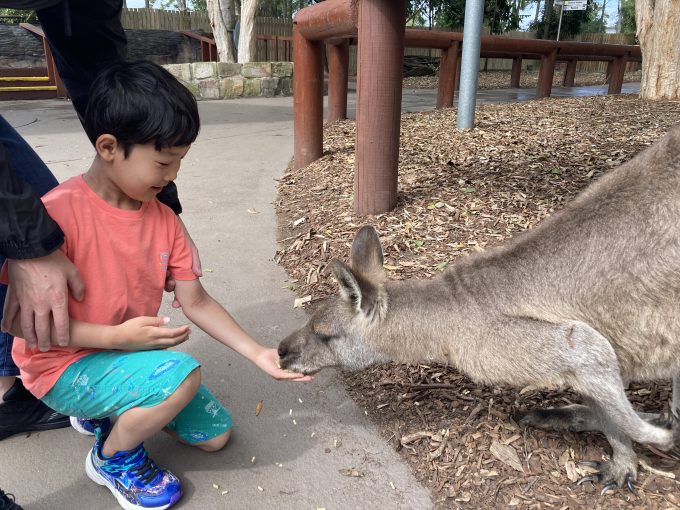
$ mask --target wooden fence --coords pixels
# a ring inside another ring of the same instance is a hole
[[[140,8],[127,8],[122,10],[121,20],[124,28],[129,29],[151,29],[176,31],[187,30],[201,30],[207,33],[212,32],[209,18],[206,12],[186,11],[176,11]]]
[[[570,40],[582,42],[617,44],[636,44],[635,36],[632,34],[611,34],[590,33],[586,34],[580,34]],[[578,62],[577,69],[578,72],[599,72],[604,73],[607,69],[607,62]],[[641,64],[638,62],[629,62],[626,68],[627,71],[635,71],[641,69]]]

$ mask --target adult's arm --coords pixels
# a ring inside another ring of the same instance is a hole
[[[5,258],[12,259],[28,259],[46,256],[58,248],[64,242],[64,236],[57,223],[50,218],[41,201],[35,194],[31,186],[18,178],[12,166],[5,147],[0,142],[0,255]]]
[[[83,284],[76,268],[58,248],[64,242],[63,234],[57,223],[52,220],[31,186],[17,177],[4,146],[0,142],[0,256],[7,259],[10,277],[12,281],[5,300],[0,328],[5,332],[16,318],[20,317],[28,344],[32,347],[39,345],[43,350],[50,347],[50,320],[54,321],[56,332],[55,339],[61,346],[68,343],[68,288],[78,300],[83,298]]]

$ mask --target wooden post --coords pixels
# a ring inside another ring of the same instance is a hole
[[[609,60],[607,64],[606,75],[605,83],[610,83],[611,79],[612,72],[612,68],[614,63],[613,60]]]
[[[551,96],[552,83],[555,67],[557,49],[554,49],[547,54],[541,55],[541,59],[536,94],[537,99]]]
[[[52,52],[46,37],[43,35],[42,39],[45,56],[46,65],[48,72],[49,81],[50,85],[56,86],[56,94],[57,98],[68,98],[68,92],[60,76],[54,60]]]
[[[577,59],[572,59],[567,62],[567,64],[563,81],[563,86],[568,87],[572,87],[574,86],[576,70],[577,66]]]
[[[328,44],[328,63],[329,67],[328,82],[328,121],[331,122],[338,120],[347,118],[347,103],[349,64],[349,40],[346,39],[338,44]]]
[[[323,80],[322,57],[322,41],[310,41],[300,34],[297,24],[294,24],[293,30],[295,71],[293,75],[294,101],[294,162],[295,168],[301,168],[321,157],[323,150]]]
[[[354,188],[354,210],[357,215],[377,214],[389,211],[395,207],[397,202],[397,184],[399,149],[406,7],[406,0],[363,0],[359,2],[358,25],[358,51],[356,149]]]
[[[455,86],[457,81],[458,59],[460,48],[460,41],[454,41],[449,47],[441,51],[439,77],[437,102],[436,107],[439,108],[452,107],[453,105]]]
[[[620,94],[621,92],[624,79],[627,58],[624,54],[624,56],[616,57],[612,63],[611,72],[611,77],[609,83],[608,94]]]
[[[520,88],[521,69],[522,63],[522,57],[513,58],[512,64],[511,77],[511,81],[510,88]]]
[[[462,51],[460,50],[459,50],[457,58],[457,67],[455,83],[455,91],[459,91],[460,89],[460,80],[461,72],[462,60],[461,56]],[[459,45],[462,46],[462,44]]]

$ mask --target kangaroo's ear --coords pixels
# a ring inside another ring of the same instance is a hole
[[[357,313],[361,314],[369,320],[377,319],[383,316],[387,307],[387,301],[383,285],[367,279],[360,273],[355,272],[349,266],[336,259],[330,260],[330,266],[339,284],[341,296],[351,304]]]
[[[383,265],[384,261],[383,254],[378,235],[375,229],[371,225],[366,225],[359,230],[352,244],[350,255],[351,266],[354,271],[359,272],[370,278],[377,278],[379,282],[384,274]]]
[[[351,303],[358,312],[361,308],[361,302],[362,292],[359,283],[349,267],[345,264],[337,259],[330,260],[330,266],[338,282],[341,294],[343,298]]]

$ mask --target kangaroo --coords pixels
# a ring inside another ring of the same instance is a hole
[[[610,461],[586,462],[598,471],[579,480],[604,484],[603,493],[626,485],[631,492],[637,475],[637,459],[631,441],[648,444],[666,452],[673,447],[677,434],[676,410],[680,407],[680,129],[676,127],[658,142],[593,183],[562,210],[499,247],[460,258],[439,277],[426,280],[386,281],[383,266],[383,255],[377,232],[370,226],[361,227],[351,245],[349,266],[336,258],[329,263],[339,285],[339,295],[321,302],[306,325],[286,338],[278,346],[281,368],[309,374],[331,365],[354,370],[390,360],[407,363],[438,362],[451,365],[478,382],[493,385],[532,386],[546,388],[571,388],[583,397],[583,404],[532,410],[520,420],[530,426],[575,431],[601,431],[614,450]],[[636,413],[623,391],[630,381],[673,378],[672,413],[652,414]]]

